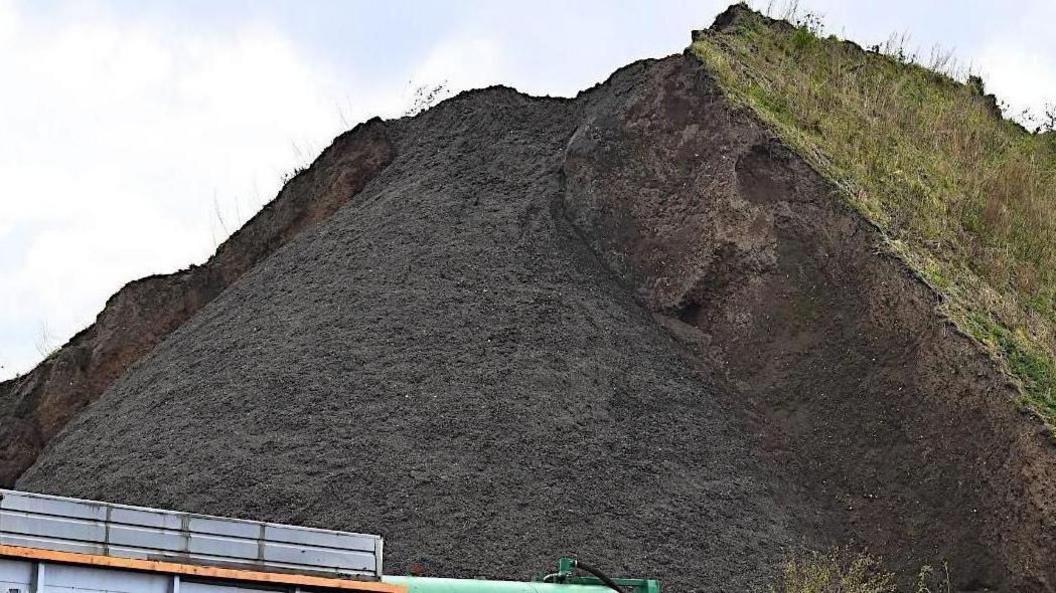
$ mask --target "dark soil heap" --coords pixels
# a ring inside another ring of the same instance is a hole
[[[420,562],[430,575],[524,578],[547,569],[558,555],[573,552],[619,575],[661,577],[669,591],[742,591],[767,585],[787,550],[845,545],[868,549],[905,573],[946,560],[959,590],[1056,591],[1053,451],[1045,435],[1011,404],[1013,393],[985,355],[934,313],[935,297],[896,261],[881,254],[878,235],[815,174],[744,112],[731,107],[693,57],[635,63],[574,100],[535,99],[501,87],[465,93],[412,119],[365,124],[327,154],[364,150],[350,137],[391,146],[392,158],[340,207],[260,260],[135,364],[55,438],[17,485],[29,490],[384,534],[389,573]]]

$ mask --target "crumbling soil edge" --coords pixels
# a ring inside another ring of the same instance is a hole
[[[389,125],[376,117],[337,137],[310,167],[293,176],[274,199],[218,247],[206,263],[166,275],[155,275],[130,282],[109,298],[93,324],[83,330],[25,375],[0,383],[0,487],[10,487],[27,468],[31,466],[47,444],[79,411],[95,400],[132,365],[242,275],[300,233],[329,218],[336,210],[349,201],[394,158],[394,146],[389,137]]]

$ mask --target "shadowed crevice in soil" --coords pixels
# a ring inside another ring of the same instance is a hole
[[[393,158],[349,202],[244,273],[151,351],[64,429],[17,485],[30,490],[384,534],[388,572],[402,573],[414,562],[433,575],[522,579],[544,570],[562,553],[588,557],[614,574],[659,577],[670,591],[741,591],[765,588],[788,551],[842,544],[879,554],[905,574],[947,560],[958,590],[1053,591],[1054,469],[1051,445],[1011,404],[1013,393],[982,352],[935,314],[935,297],[898,262],[880,253],[878,233],[842,204],[831,188],[745,112],[732,107],[693,57],[676,56],[634,63],[573,100],[531,98],[501,86],[463,94],[416,117],[385,124]]]

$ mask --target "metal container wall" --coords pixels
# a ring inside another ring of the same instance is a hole
[[[381,576],[383,542],[380,536],[340,532],[128,506],[12,491],[0,490],[0,544],[66,552],[244,568],[377,579]]]
[[[293,585],[259,585],[206,580],[188,581],[176,575],[53,563],[34,562],[29,560],[0,558],[0,591],[7,593],[277,593],[300,593],[305,590]],[[312,591],[330,591],[313,587]]]

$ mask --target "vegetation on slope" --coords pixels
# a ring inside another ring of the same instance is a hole
[[[911,587],[904,586],[900,588],[895,574],[885,569],[879,560],[866,554],[851,554],[846,549],[838,548],[824,554],[816,553],[805,556],[788,558],[782,566],[775,584],[770,589],[770,593],[898,593],[903,590],[915,593],[948,593],[953,589],[947,567],[937,570],[924,565],[917,573]]]
[[[993,97],[985,94],[980,78],[970,76],[965,84],[955,80],[949,54],[935,54],[928,68],[920,64],[898,42],[866,49],[821,33],[820,21],[811,15],[792,19],[793,23],[773,20],[752,11],[734,9],[735,18],[728,24],[697,33],[691,48],[733,100],[752,109],[788,144],[841,189],[850,203],[885,232],[889,247],[944,297],[942,311],[962,330],[983,344],[1020,388],[1023,403],[1040,415],[1051,429],[1056,423],[1056,136],[1052,129],[1053,114],[1048,114],[1048,124],[1032,132],[1003,117]]]
[[[868,556],[862,555],[851,557],[841,550],[836,550],[827,554],[814,554],[805,558],[790,558],[783,565],[776,584],[772,589],[772,593],[898,593],[895,576],[883,568],[878,561]]]

